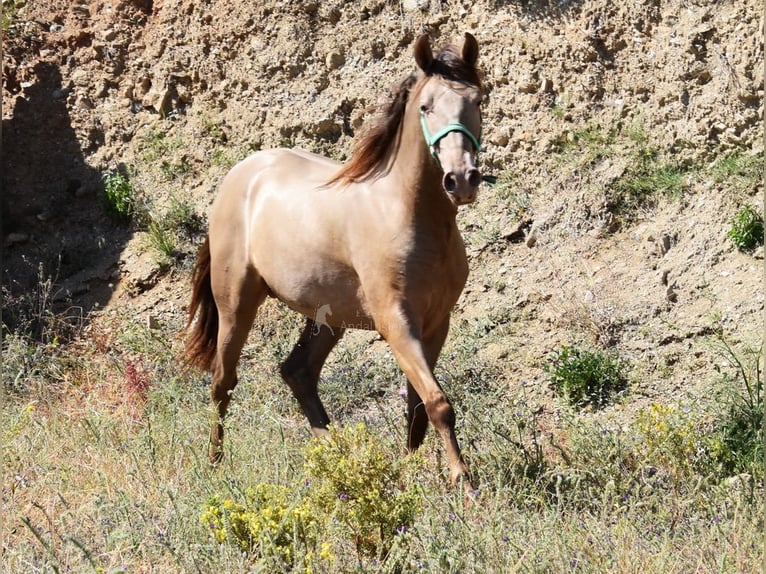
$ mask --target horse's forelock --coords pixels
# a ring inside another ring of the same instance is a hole
[[[340,182],[347,184],[373,177],[385,171],[391,158],[395,155],[398,149],[401,124],[403,120],[405,108],[411,92],[415,89],[419,81],[430,76],[439,76],[449,81],[454,81],[475,86],[481,90],[481,79],[477,69],[463,60],[461,53],[455,46],[447,46],[436,54],[427,70],[413,73],[401,83],[382,113],[366,131],[356,144],[351,160],[340,168],[329,181],[328,185]]]
[[[447,46],[439,51],[433,59],[429,67],[425,72],[426,76],[436,75],[450,81],[455,81],[476,86],[477,88],[481,88],[481,79],[477,68],[463,60],[461,52],[456,46]]]

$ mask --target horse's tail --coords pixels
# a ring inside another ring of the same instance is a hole
[[[199,250],[192,278],[192,294],[189,310],[187,329],[187,338],[184,356],[187,362],[203,370],[210,370],[216,354],[217,340],[219,325],[219,313],[213,295],[211,281],[209,237],[206,237]],[[199,317],[193,321],[199,310]]]

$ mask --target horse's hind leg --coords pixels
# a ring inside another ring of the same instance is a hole
[[[238,381],[236,369],[241,352],[255,318],[257,309],[267,296],[267,286],[254,270],[245,270],[241,278],[235,279],[226,275],[227,282],[217,288],[214,282],[213,289],[219,313],[219,327],[217,343],[217,351],[213,368],[211,395],[212,401],[216,409],[211,433],[210,450],[210,461],[216,463],[221,460],[223,453],[223,442],[224,432],[223,421],[234,389]]]
[[[318,395],[318,382],[320,373],[326,359],[331,351],[343,335],[343,329],[337,327],[331,330],[325,325],[319,325],[308,318],[305,326],[296,345],[286,360],[281,364],[280,369],[282,377],[294,394],[308,420],[315,435],[321,435],[325,433],[330,420]]]

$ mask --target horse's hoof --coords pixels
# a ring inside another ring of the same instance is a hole
[[[218,466],[222,462],[223,458],[223,451],[220,449],[211,449],[209,453],[209,458],[211,466]]]

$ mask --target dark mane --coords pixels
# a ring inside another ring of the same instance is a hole
[[[447,80],[475,86],[481,89],[481,80],[477,69],[463,60],[459,49],[454,46],[448,46],[436,54],[427,70],[414,72],[401,83],[391,99],[356,142],[351,159],[340,168],[328,182],[328,186],[340,182],[347,184],[372,179],[386,173],[397,154],[401,139],[401,129],[406,106],[410,93],[419,80],[425,77],[439,76]]]

